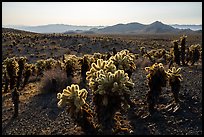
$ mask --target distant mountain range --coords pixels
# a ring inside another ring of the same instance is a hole
[[[173,31],[178,30],[168,25],[166,25],[158,21],[157,21],[151,24],[147,25],[146,25],[138,23],[119,24],[112,26],[111,26],[104,28],[98,29],[98,33],[126,33],[130,34],[139,33],[164,33]]]
[[[190,29],[195,31],[198,30],[202,30],[202,25],[184,25],[175,24],[171,25],[172,27],[180,29]]]
[[[151,34],[172,33],[180,33],[184,32],[186,33],[201,32],[199,31],[194,31],[190,29],[181,29],[173,27],[169,25],[163,24],[162,22],[156,21],[151,24],[147,25],[146,25],[135,22],[136,23],[120,24],[119,24],[102,28],[95,30],[94,31],[94,32],[99,33],[117,34],[122,34],[120,33],[127,34]],[[202,27],[201,28],[202,30]]]
[[[156,21],[148,25],[143,24],[135,22],[126,24],[118,24],[111,26],[79,26],[73,25],[57,24],[53,24],[38,26],[4,26],[2,27],[9,28],[13,28],[15,29],[27,31],[41,33],[58,33],[75,34],[79,33],[92,34],[96,33],[105,34],[142,34],[169,33],[183,33],[181,32],[189,33],[193,33],[195,32],[202,33],[202,25],[180,25],[176,24],[172,25],[163,24],[162,22]]]
[[[42,33],[63,33],[67,31],[85,31],[95,28],[102,28],[105,26],[81,26],[73,25],[57,24],[47,24],[49,25],[33,26],[18,26],[12,25],[2,26],[6,28],[11,28],[21,30],[33,32]]]

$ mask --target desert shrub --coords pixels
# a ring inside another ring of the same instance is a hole
[[[53,68],[53,69],[45,71],[43,74],[39,88],[39,90],[43,93],[53,92],[57,92],[63,90],[68,85],[71,83],[71,80],[68,79],[66,75],[66,72],[62,70],[59,68]]]

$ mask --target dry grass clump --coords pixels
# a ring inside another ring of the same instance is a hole
[[[64,89],[68,85],[72,82],[71,81],[67,76],[65,71],[60,69],[61,68],[53,68],[53,69],[46,71],[43,73],[43,76],[40,83],[39,88],[40,92],[43,93],[54,92],[58,92]]]

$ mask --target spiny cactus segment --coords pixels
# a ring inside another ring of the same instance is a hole
[[[149,67],[145,67],[145,70],[150,73],[146,76],[148,80],[148,84],[150,89],[148,92],[147,96],[147,100],[149,107],[149,111],[150,113],[154,112],[154,107],[157,101],[158,101],[158,97],[160,96],[162,88],[160,87],[164,87],[166,86],[167,76],[166,71],[165,73],[164,67],[162,63],[157,63],[153,64],[153,65]]]
[[[171,90],[174,96],[174,99],[177,104],[179,100],[179,99],[178,97],[180,89],[182,77],[181,74],[179,74],[181,70],[181,68],[176,69],[174,66],[172,69],[168,69],[167,73],[166,71],[168,77],[169,83],[170,87],[171,85]]]
[[[87,97],[88,92],[87,91],[86,89],[82,89],[80,90],[78,85],[72,84],[71,86],[67,86],[67,88],[63,90],[63,92],[62,93],[58,93],[57,96],[57,97],[60,101],[58,103],[58,107],[64,107],[66,105],[70,108],[68,109],[70,114],[73,115],[74,113],[78,113],[86,103],[85,101]]]
[[[135,69],[136,67],[134,64],[135,56],[134,54],[129,52],[129,50],[123,50],[119,52],[116,54],[117,55],[111,57],[110,60],[113,60],[115,65],[116,65],[117,69],[125,70],[126,71],[131,69]]]
[[[172,69],[168,69],[167,73],[166,71],[168,78],[174,79],[176,76],[181,82],[182,78],[181,74],[179,74],[181,70],[181,68],[176,69],[175,67],[172,67]]]

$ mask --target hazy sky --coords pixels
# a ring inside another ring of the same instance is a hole
[[[150,24],[155,21],[160,21],[166,24],[202,24],[202,2],[2,2],[2,25],[29,25],[36,26],[34,25],[57,24],[84,25],[114,25],[120,23],[124,23],[137,22],[145,24]]]

